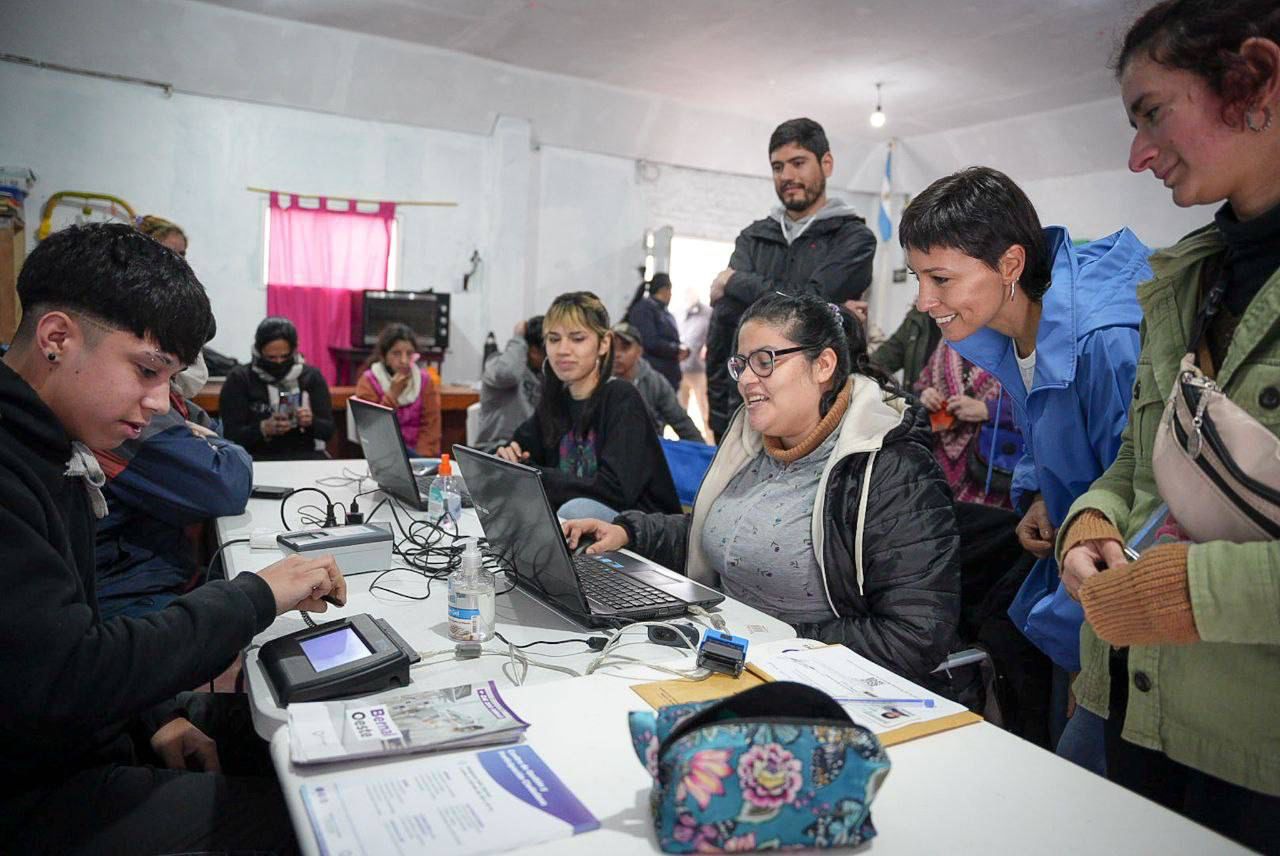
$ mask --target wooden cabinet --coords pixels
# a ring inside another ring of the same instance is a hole
[[[10,342],[20,319],[21,312],[16,289],[17,276],[25,257],[25,230],[21,220],[15,217],[0,217],[0,342]]]

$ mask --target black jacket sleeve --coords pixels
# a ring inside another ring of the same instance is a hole
[[[541,466],[546,465],[549,461],[542,444],[541,431],[537,411],[518,426],[513,434],[511,442],[518,443],[522,451],[529,453],[528,464]]]
[[[929,449],[918,443],[896,443],[881,449],[874,462],[863,535],[865,613],[796,628],[799,635],[846,645],[877,663],[923,685],[937,688],[941,682],[929,673],[950,653],[955,644],[960,602],[959,538],[951,492]],[[854,495],[845,507],[853,516],[847,531],[855,532],[858,497]],[[860,492],[861,479],[852,479],[847,491]],[[852,552],[856,548],[851,542],[838,548]],[[857,566],[849,560],[851,572]]]
[[[825,258],[814,270],[808,281],[809,288],[826,300],[836,302],[859,298],[871,284],[874,256],[877,244],[874,234],[860,219],[849,217],[845,225],[833,236]],[[728,267],[735,271],[726,286],[726,294],[748,306],[769,291],[783,290],[786,284],[754,272],[750,254],[752,239],[740,234]]]
[[[313,415],[313,421],[309,431],[317,440],[326,441],[331,438],[335,430],[330,390],[322,374],[310,366],[304,388],[308,395]]]
[[[239,651],[275,618],[275,602],[269,586],[255,574],[243,574],[230,581],[211,581],[160,610],[140,618],[115,618],[103,623],[95,618],[76,570],[51,543],[52,509],[42,508],[34,498],[0,503],[0,583],[4,586],[7,608],[0,626],[0,644],[6,669],[0,689],[0,740],[7,744],[25,740],[69,753],[87,744],[95,732],[138,716],[180,692],[192,689],[223,671]]]
[[[250,406],[249,379],[247,374],[240,370],[233,370],[226,378],[219,396],[219,414],[223,424],[223,434],[226,438],[248,450],[251,454],[262,447],[265,442],[258,420],[253,417]]]
[[[584,497],[595,499],[615,509],[624,510],[636,508],[654,469],[667,466],[656,438],[649,413],[638,391],[624,381],[611,381],[600,404],[601,409],[594,421],[597,426],[597,469],[593,477],[578,477],[547,466],[543,467],[543,481],[552,503],[557,506],[573,498]]]
[[[687,541],[691,518],[688,514],[647,513],[636,511],[629,511],[618,515],[613,522],[627,530],[629,537],[627,548],[663,566],[684,573],[687,557]]]

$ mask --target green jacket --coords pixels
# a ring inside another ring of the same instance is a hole
[[[1271,795],[1280,795],[1280,541],[1239,544],[1219,541],[1192,545],[1188,559],[1188,581],[1195,623],[1202,641],[1189,645],[1133,646],[1128,654],[1130,691],[1123,738],[1221,779]],[[1076,514],[1088,508],[1103,513],[1128,540],[1159,504],[1152,465],[1152,452],[1157,428],[1197,313],[1200,273],[1206,260],[1224,251],[1223,237],[1213,225],[1187,235],[1175,246],[1150,257],[1154,277],[1137,291],[1145,316],[1130,418],[1115,462],[1070,509],[1063,533]],[[1216,380],[1232,400],[1280,436],[1280,269],[1271,276],[1242,316]],[[1085,624],[1081,637],[1082,671],[1074,689],[1080,704],[1106,717],[1109,703],[1109,648]]]
[[[901,368],[903,372],[903,387],[909,391],[920,376],[941,336],[940,329],[929,315],[918,310],[913,306],[906,315],[903,322],[890,338],[871,354],[872,361],[891,374]]]

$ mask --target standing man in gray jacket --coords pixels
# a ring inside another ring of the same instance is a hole
[[[630,381],[640,393],[660,435],[666,425],[670,425],[681,440],[705,443],[704,437],[677,399],[677,395],[665,378],[643,358],[644,345],[642,336],[637,328],[629,322],[621,322],[612,328],[614,335],[614,353],[613,370],[615,376]]]
[[[482,448],[496,447],[509,441],[517,428],[533,414],[541,393],[541,372],[545,357],[542,335],[542,315],[516,323],[512,337],[501,351],[490,356],[484,366],[480,396],[480,425],[475,444]]]
[[[737,322],[748,307],[767,292],[810,293],[836,304],[859,299],[870,285],[877,240],[860,216],[842,200],[826,198],[826,184],[834,165],[824,128],[809,118],[798,118],[780,124],[769,139],[769,156],[776,193],[781,204],[766,217],[749,225],[739,234],[728,267],[713,281],[710,297],[713,310],[707,342],[707,378],[711,428],[719,439],[740,401],[726,362],[732,356]]]

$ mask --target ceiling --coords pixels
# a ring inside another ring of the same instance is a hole
[[[1122,30],[1145,3],[1134,0],[384,0],[202,0],[225,8],[395,39],[662,96],[685,103],[773,122],[777,118],[810,114],[836,133],[866,140],[941,131],[1115,96],[1116,88],[1107,65]],[[868,126],[877,81],[883,81],[883,105],[890,123],[878,133]]]

